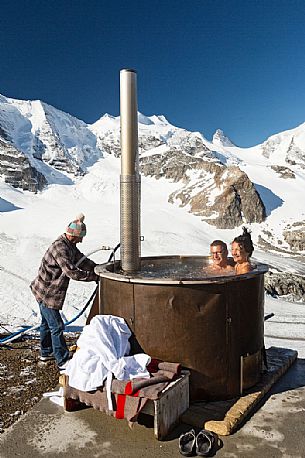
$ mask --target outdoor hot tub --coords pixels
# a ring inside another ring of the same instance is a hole
[[[96,267],[96,273],[101,277],[100,300],[100,313],[116,315],[124,318],[133,332],[143,351],[151,356],[165,361],[180,362],[182,366],[191,370],[190,391],[192,399],[229,399],[240,395],[244,389],[256,384],[261,376],[264,345],[264,274],[268,269],[267,265],[257,263],[253,271],[244,275],[229,274],[218,276],[211,276],[206,269],[210,258],[201,256],[162,256],[141,258],[141,269],[135,273],[120,272],[120,262],[102,264]]]

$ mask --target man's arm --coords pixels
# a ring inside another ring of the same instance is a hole
[[[75,264],[77,264],[78,263],[80,259],[84,258],[83,261],[77,266],[79,267],[83,270],[94,270],[94,269],[97,264],[93,261],[88,258],[76,247],[76,255]]]
[[[59,247],[55,246],[54,248],[53,255],[55,260],[66,276],[74,280],[79,281],[97,281],[99,277],[94,273],[93,268],[86,270],[84,270],[78,267],[71,261],[70,257],[70,253],[68,247],[61,245]]]

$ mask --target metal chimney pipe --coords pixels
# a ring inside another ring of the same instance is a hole
[[[124,271],[129,272],[137,272],[140,268],[140,179],[138,157],[138,120],[137,97],[137,76],[135,70],[124,69],[120,71],[120,116],[121,138],[121,164],[120,187],[120,238],[121,266]]]

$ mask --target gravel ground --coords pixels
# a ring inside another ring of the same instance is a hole
[[[59,372],[55,363],[51,362],[43,363],[39,361],[39,340],[23,338],[20,342],[13,342],[6,346],[0,345],[0,432],[2,432],[17,420],[34,405],[40,400],[44,392],[52,391],[57,386],[58,382]],[[77,339],[77,336],[67,338],[68,345],[73,345]]]

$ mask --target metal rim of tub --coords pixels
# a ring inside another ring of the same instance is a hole
[[[118,269],[120,266],[120,261],[118,260],[114,262],[109,262],[96,266],[95,271],[99,276],[118,281],[130,283],[170,284],[183,285],[201,284],[222,283],[245,280],[266,273],[268,270],[268,265],[261,263],[255,262],[255,268],[249,273],[238,275],[234,273],[220,276],[211,276],[203,278],[192,279],[180,277],[172,279],[170,278],[141,276],[141,271],[134,273],[113,272],[113,268]],[[150,262],[163,260],[167,261],[184,260],[190,260],[194,259],[198,261],[202,260],[207,266],[208,264],[209,256],[174,255],[176,256],[164,256],[142,257],[141,260],[141,264]]]

